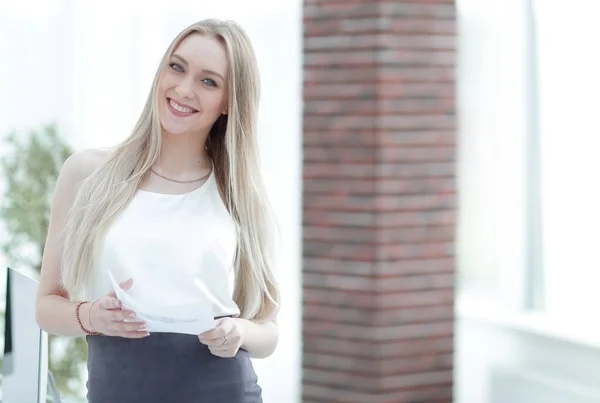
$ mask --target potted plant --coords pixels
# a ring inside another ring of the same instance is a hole
[[[6,233],[6,240],[1,246],[9,266],[34,272],[39,274],[49,220],[52,195],[59,172],[64,162],[72,152],[70,146],[60,137],[56,125],[50,124],[26,134],[13,132],[8,135],[0,162],[0,180],[4,185],[4,193],[0,199],[0,217]],[[61,396],[76,396],[81,394],[82,386],[82,366],[87,358],[87,346],[83,337],[71,338],[49,335],[49,368],[54,376]]]

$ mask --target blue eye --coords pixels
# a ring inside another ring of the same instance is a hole
[[[176,63],[170,63],[169,65],[172,69],[176,71],[181,72],[183,71],[183,68],[179,65]]]
[[[214,80],[208,78],[203,80],[207,85],[215,87],[217,86]]]

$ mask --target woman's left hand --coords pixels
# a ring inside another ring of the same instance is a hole
[[[242,337],[241,329],[236,319],[229,317],[217,319],[215,328],[199,335],[199,341],[203,344],[207,345],[212,354],[224,358],[230,358],[236,355],[243,342]]]

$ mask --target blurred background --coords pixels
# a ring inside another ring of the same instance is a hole
[[[9,266],[34,277],[39,269],[51,192],[61,163],[72,150],[115,145],[128,135],[141,110],[160,58],[173,37],[189,23],[210,17],[236,20],[248,31],[257,52],[262,83],[259,131],[265,179],[281,227],[282,249],[277,268],[283,294],[278,351],[270,358],[254,362],[267,403],[375,402],[386,403],[583,403],[600,402],[600,294],[595,292],[600,280],[595,234],[600,225],[600,192],[594,183],[600,128],[595,98],[600,91],[600,55],[592,49],[600,36],[599,0],[340,0],[172,1],[0,0],[0,245],[0,269]],[[86,346],[82,339],[50,337],[49,366],[65,402],[84,402]],[[12,289],[13,297],[27,302],[36,296]],[[15,338],[11,349],[38,349]],[[4,270],[0,290],[6,290]]]

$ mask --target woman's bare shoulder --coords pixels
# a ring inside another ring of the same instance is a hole
[[[93,173],[101,164],[107,160],[112,150],[106,149],[84,149],[86,150],[77,151],[70,155],[65,162],[61,172],[61,176],[65,176],[70,178],[70,181],[79,182],[83,180]]]
[[[65,225],[67,214],[77,194],[78,184],[84,180],[98,168],[110,155],[110,151],[94,149],[89,149],[75,152],[68,157],[64,163],[57,179],[53,196],[51,226],[60,227]]]

